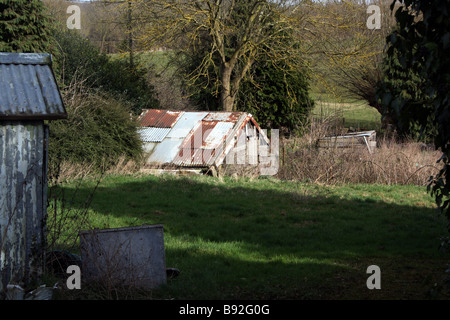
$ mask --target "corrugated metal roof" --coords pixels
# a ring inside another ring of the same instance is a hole
[[[243,112],[211,112],[202,120],[207,121],[214,121],[231,122],[235,122],[239,120],[240,116],[242,116]]]
[[[67,114],[51,66],[51,55],[40,53],[0,53],[0,119],[5,120],[48,119],[57,119],[66,118]]]
[[[154,148],[147,161],[151,163],[166,164],[172,164],[180,149],[183,142],[189,134],[207,114],[207,112],[181,112],[177,121],[170,130],[166,137]]]
[[[139,132],[142,141],[147,142],[161,142],[167,135],[170,131],[172,129],[168,128],[159,128],[149,127],[145,127],[143,128],[139,128],[138,130],[138,134]]]
[[[169,133],[167,138],[171,138],[184,139],[200,122],[208,113],[206,112],[183,112],[179,118],[177,122]]]
[[[218,122],[214,127],[211,132],[204,140],[204,144],[205,148],[214,148],[218,147],[221,142],[223,141],[224,137],[228,136],[232,129],[234,125],[233,123],[229,122]]]
[[[250,122],[260,130],[259,126],[255,122],[251,115],[243,112],[172,112],[165,110],[144,110],[139,118],[141,126],[140,132],[145,132],[145,129],[150,129],[151,134],[155,135],[158,133],[161,140],[154,148],[152,146],[147,163],[158,164],[171,164],[179,166],[192,167],[204,167],[219,164],[225,157],[225,153],[231,149],[230,145],[234,143],[234,136],[244,127],[246,123]],[[168,114],[172,115],[177,113],[177,118],[172,123],[167,116]],[[163,138],[162,130],[170,130]],[[266,136],[261,132],[265,140]],[[152,144],[156,139],[150,141]],[[167,128],[170,124],[172,128]]]
[[[175,112],[166,110],[150,109],[145,109],[141,114],[138,120],[142,126],[147,127],[168,128],[172,128],[177,121],[182,112]]]

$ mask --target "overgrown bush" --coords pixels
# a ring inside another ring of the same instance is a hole
[[[136,130],[137,124],[129,109],[121,101],[92,90],[84,91],[74,86],[63,94],[68,114],[68,119],[50,122],[49,161],[49,173],[52,178],[57,176],[64,162],[89,166],[91,171],[102,172],[115,165],[124,158],[138,161],[142,155],[142,145],[138,134]]]

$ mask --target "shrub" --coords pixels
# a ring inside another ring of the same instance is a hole
[[[82,92],[78,90],[70,90],[64,94],[68,115],[68,119],[50,122],[49,163],[49,173],[51,177],[57,176],[62,162],[70,162],[76,164],[90,165],[94,171],[104,171],[125,158],[139,160],[142,155],[142,148],[139,136],[136,130],[137,125],[128,108],[120,101],[95,91]]]

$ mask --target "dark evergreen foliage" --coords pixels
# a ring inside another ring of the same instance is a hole
[[[419,125],[422,132],[426,132],[430,128],[435,129],[434,141],[435,147],[443,151],[443,156],[437,161],[443,164],[442,168],[436,176],[430,178],[428,190],[435,199],[438,207],[448,220],[448,231],[450,232],[450,99],[450,0],[394,0],[391,6],[392,10],[397,2],[404,4],[395,13],[397,28],[387,39],[389,45],[387,67],[387,75],[379,90],[379,95],[384,105],[398,116],[400,130],[408,129],[412,123]],[[442,238],[441,245],[444,250],[450,248],[450,238]],[[447,279],[448,288],[450,288],[450,275]]]
[[[0,0],[0,52],[19,52],[28,53],[39,52],[52,53],[54,50],[51,39],[52,27],[50,18],[44,13],[45,8],[41,0]]]
[[[270,129],[281,129],[286,133],[293,132],[301,134],[308,121],[309,115],[314,106],[314,102],[309,95],[309,85],[306,71],[294,69],[289,70],[287,66],[280,67],[273,64],[270,59],[265,59],[258,62],[253,66],[251,74],[242,85],[237,101],[237,104],[240,109],[251,113],[262,127]]]

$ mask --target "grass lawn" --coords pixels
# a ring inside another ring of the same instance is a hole
[[[439,237],[446,234],[445,220],[435,212],[433,200],[426,192],[425,187],[409,186],[362,185],[325,186],[276,180],[271,178],[247,179],[163,176],[108,176],[99,184],[88,214],[90,227],[105,228],[136,226],[147,224],[163,224],[167,267],[177,267],[181,272],[177,278],[169,280],[166,286],[151,293],[151,298],[164,299],[419,299],[425,298],[434,284],[442,279],[448,258],[438,252]],[[72,203],[66,202],[65,207],[80,207],[95,186],[94,180],[82,182]],[[381,270],[381,290],[368,290],[366,268],[371,265],[378,265]],[[65,186],[65,197],[70,199],[76,190],[76,183]]]

